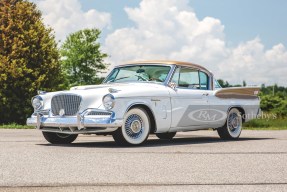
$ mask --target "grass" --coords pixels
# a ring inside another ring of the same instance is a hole
[[[255,130],[287,130],[287,117],[283,117],[285,118],[267,119],[254,119],[243,124],[244,129]]]
[[[33,129],[36,127],[33,126],[21,125],[13,123],[9,124],[4,124],[0,125],[0,129]]]

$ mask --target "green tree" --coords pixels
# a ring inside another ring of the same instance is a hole
[[[247,86],[247,84],[245,80],[243,80],[243,82],[242,86],[245,87]]]
[[[37,90],[52,90],[57,88],[61,81],[60,76],[61,70],[59,62],[59,56],[56,43],[51,29],[46,27],[42,22],[41,13],[36,7],[36,5],[26,0],[1,0],[0,3],[0,123],[10,123],[12,122],[24,124],[27,118],[32,112],[32,108],[30,102],[31,97],[37,94]]]
[[[278,95],[274,96],[270,94],[268,95],[262,95],[261,98],[260,106],[263,111],[272,112],[280,116],[286,116],[287,114],[287,102],[286,98],[283,97],[285,96],[280,96]]]
[[[267,111],[269,112],[279,107],[280,107],[282,99],[277,96],[273,97],[275,96],[269,95],[262,95],[261,98],[260,106],[263,111]]]
[[[67,38],[63,44],[61,48],[62,63],[63,69],[64,69],[70,84],[70,86],[79,85],[93,84],[98,83],[99,80],[98,73],[103,71],[107,66],[104,62],[104,60],[107,56],[107,54],[101,52],[100,48],[100,44],[98,41],[101,32],[97,29],[84,29],[71,34]]]
[[[222,88],[230,87],[231,86],[228,82],[221,79],[219,79],[217,80],[219,84],[220,84]]]

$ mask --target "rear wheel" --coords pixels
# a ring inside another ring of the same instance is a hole
[[[132,109],[128,111],[125,115],[124,120],[124,125],[113,133],[113,137],[116,143],[120,145],[139,145],[144,143],[147,139],[149,135],[150,129],[150,120],[148,115],[146,111],[142,108],[132,108]]]
[[[43,135],[46,140],[52,144],[69,144],[76,140],[76,138],[79,136],[76,134],[68,134],[58,133],[46,132],[42,132]]]
[[[239,110],[235,108],[232,108],[228,113],[226,122],[224,126],[218,129],[217,130],[218,133],[221,139],[230,140],[234,139],[238,139],[241,133],[242,129],[242,118]]]
[[[156,133],[156,135],[159,139],[166,140],[171,140],[176,134],[176,132],[170,132],[166,133]]]

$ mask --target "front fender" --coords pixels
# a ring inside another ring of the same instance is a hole
[[[152,112],[156,123],[157,133],[163,132],[167,132],[170,128],[171,124],[171,105],[170,98],[168,97],[139,97],[133,98],[128,97],[124,98],[116,98],[115,107],[111,110],[114,111],[116,115],[116,119],[123,119],[126,113],[132,106],[137,105],[139,104],[144,105],[149,108]]]

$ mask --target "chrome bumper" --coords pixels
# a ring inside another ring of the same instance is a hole
[[[68,133],[72,134],[85,133],[111,132],[116,130],[117,128],[122,126],[122,119],[115,119],[115,113],[97,109],[88,109],[83,112],[76,115],[78,116],[52,116],[49,111],[47,116],[47,111],[41,111],[34,113],[31,117],[27,119],[27,125],[34,126],[38,129],[43,131],[52,132]],[[101,114],[99,115],[90,115],[92,111],[95,114]]]

